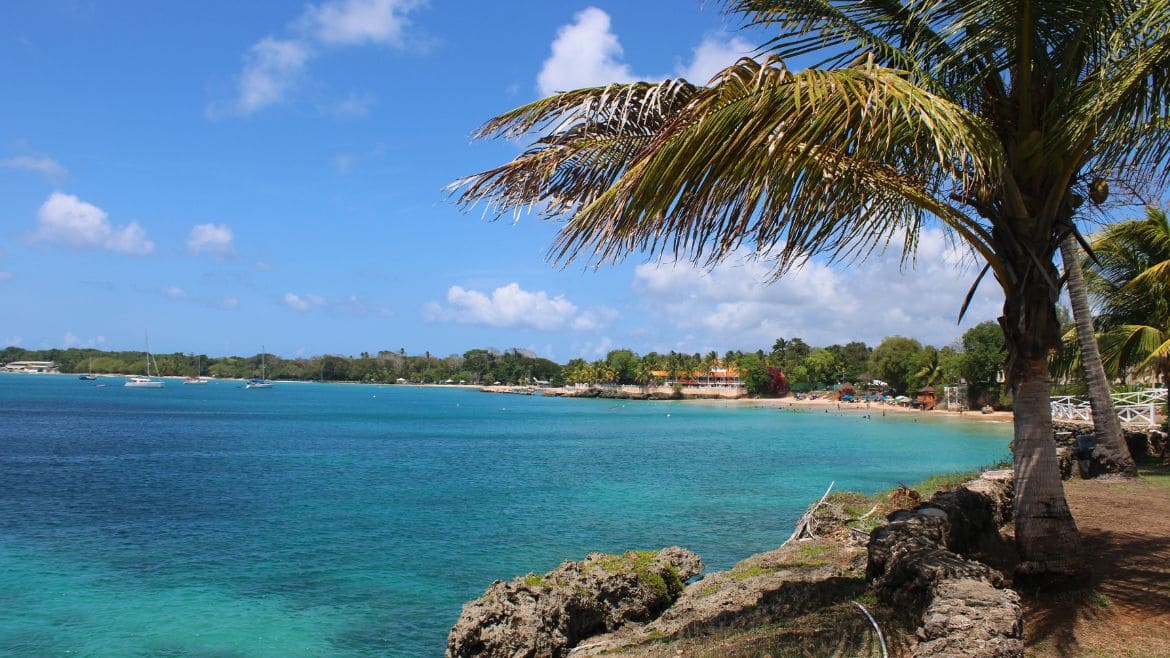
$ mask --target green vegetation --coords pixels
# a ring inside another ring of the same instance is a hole
[[[657,555],[657,551],[630,551],[621,555],[606,554],[597,559],[595,563],[608,573],[634,572],[641,586],[651,590],[661,597],[675,597],[684,589],[684,583],[676,568],[670,565],[661,566],[661,572],[653,569]]]
[[[875,351],[859,341],[814,348],[798,337],[776,339],[771,351],[708,353],[648,353],[642,356],[629,349],[614,350],[598,361],[574,359],[563,365],[514,350],[474,349],[440,358],[429,353],[408,356],[404,350],[364,352],[357,356],[326,355],[289,359],[272,354],[263,355],[268,379],[392,383],[400,379],[413,383],[531,384],[538,380],[560,385],[567,383],[660,385],[669,380],[702,378],[705,373],[729,368],[739,374],[749,395],[772,395],[777,393],[776,376],[783,371],[793,391],[823,390],[844,382],[860,384],[876,377],[895,384],[896,392],[914,393],[921,385],[953,383],[966,372],[958,364],[968,357],[963,345],[971,345],[972,351],[981,349],[981,339],[967,339],[974,332],[998,331],[998,354],[1002,353],[1003,335],[994,322],[987,322],[965,333],[962,343],[938,349],[903,337],[887,337]],[[0,350],[0,364],[23,360],[57,361],[62,372],[89,372],[101,374],[133,374],[145,371],[145,352],[111,352],[81,348],[42,350],[26,350],[13,346]],[[154,355],[161,376],[206,376],[243,379],[261,375],[261,355],[212,357],[205,355],[175,353]]]
[[[541,574],[529,573],[523,579],[524,584],[531,587],[539,587],[543,586],[545,580],[545,576]]]
[[[357,357],[326,355],[309,358],[285,359],[272,354],[264,355],[267,377],[271,379],[315,381],[348,381],[392,383],[399,379],[415,383],[494,383],[523,384],[538,380],[561,384],[561,366],[551,361],[514,350],[501,352],[475,348],[460,355],[437,357],[427,352],[422,355],[407,355],[404,350],[362,354]],[[29,360],[55,361],[63,372],[89,372],[91,359],[93,372],[101,374],[131,374],[145,372],[145,352],[105,352],[94,349],[25,350],[17,347],[0,349],[0,364],[12,361]],[[261,355],[216,357],[191,354],[174,353],[153,355],[161,376],[192,376],[200,374],[221,378],[248,378],[261,375]]]

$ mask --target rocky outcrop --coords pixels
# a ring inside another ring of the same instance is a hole
[[[631,552],[620,556],[592,553],[582,562],[567,561],[543,576],[534,574],[508,582],[495,581],[482,597],[465,605],[460,617],[449,633],[446,655],[450,658],[471,656],[520,658],[542,656],[562,657],[583,638],[615,630],[629,622],[645,622],[654,618],[679,597],[687,580],[703,571],[702,561],[696,554],[678,547],[672,547],[656,552]]]
[[[727,571],[708,574],[687,586],[681,597],[659,617],[648,624],[627,626],[614,633],[591,638],[572,652],[573,658],[588,656],[639,654],[639,649],[667,641],[690,637],[714,635],[780,622],[859,596],[866,588],[863,576],[865,549],[830,540],[814,540],[805,542],[793,542],[771,551],[752,556]]]
[[[874,530],[869,543],[867,575],[884,601],[921,622],[916,634],[922,640],[913,651],[913,656],[936,656],[998,658],[1023,656],[1022,613],[1016,593],[998,588],[1003,579],[1000,573],[983,564],[965,557],[998,540],[998,527],[1011,519],[1012,481],[1011,471],[992,471],[951,491],[941,492],[914,509],[894,512],[887,517],[890,523]]]

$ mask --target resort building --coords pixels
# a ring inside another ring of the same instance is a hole
[[[15,361],[7,364],[3,367],[3,371],[8,372],[33,373],[58,373],[58,364],[51,361]]]
[[[734,368],[716,365],[708,370],[698,370],[691,372],[680,372],[672,373],[664,370],[652,371],[650,375],[662,380],[665,386],[672,386],[676,384],[686,387],[709,388],[745,388],[738,371]]]

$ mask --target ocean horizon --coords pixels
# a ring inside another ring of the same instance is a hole
[[[116,375],[88,383],[69,376],[0,375],[0,573],[0,654],[15,656],[440,656],[463,603],[479,596],[492,581],[545,571],[592,551],[620,552],[680,545],[698,553],[712,572],[784,542],[800,514],[834,481],[836,488],[870,493],[937,474],[988,466],[1008,458],[1011,426],[913,414],[878,415],[660,401],[632,401],[496,395],[460,388],[290,383],[259,391],[230,380],[189,387],[171,379],[164,389],[126,389]]]

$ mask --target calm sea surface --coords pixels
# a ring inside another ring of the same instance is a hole
[[[658,402],[622,402],[491,395],[471,391],[352,385],[282,384],[271,390],[244,390],[237,381],[189,387],[173,380],[162,390],[124,389],[121,377],[82,382],[71,376],[0,375],[0,656],[439,656],[462,603],[479,595],[493,579],[545,571],[593,550],[620,551],[680,544],[699,553],[714,570],[786,540],[798,515],[835,479],[837,487],[870,492],[937,473],[979,467],[1007,457],[1010,427],[902,416],[875,417]]]

